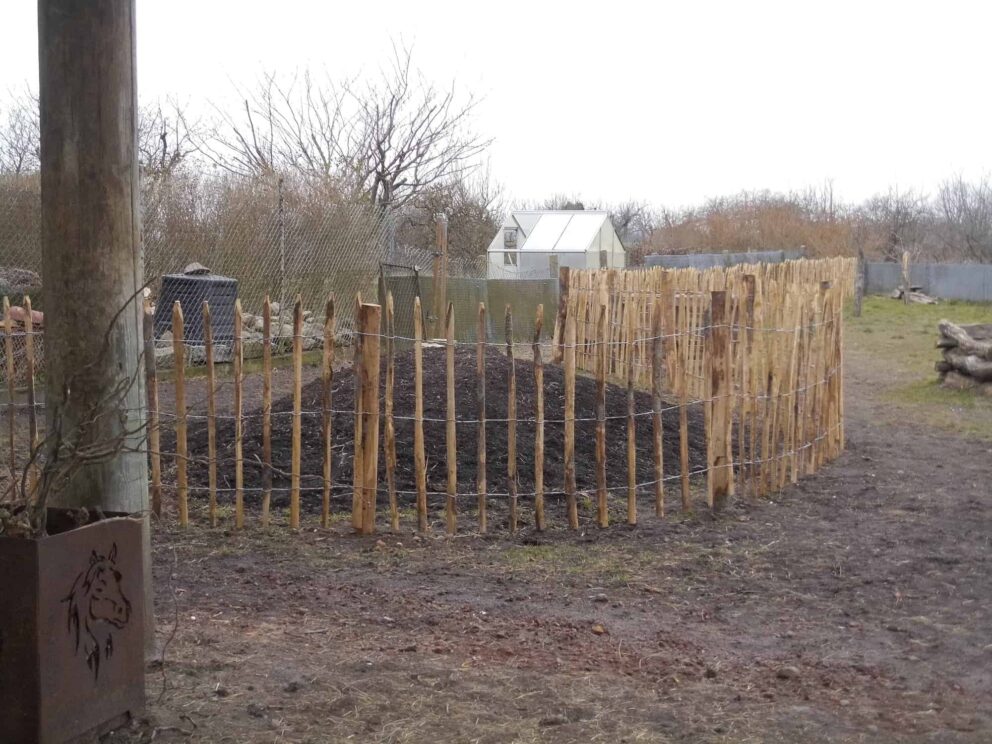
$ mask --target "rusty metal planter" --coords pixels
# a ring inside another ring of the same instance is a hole
[[[124,517],[110,518],[58,532],[58,524],[65,516],[50,509],[48,536],[36,539],[0,537],[0,741],[11,744],[64,742],[118,723],[143,711],[144,703],[143,583],[140,520]]]

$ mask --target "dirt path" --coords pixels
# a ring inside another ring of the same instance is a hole
[[[561,531],[505,537],[417,538],[409,534],[364,539],[313,533],[234,536],[195,527],[186,534],[159,528],[155,546],[159,628],[167,662],[148,671],[149,718],[113,741],[306,742],[346,741],[525,742],[619,741],[784,742],[896,741],[981,742],[992,741],[992,503],[992,444],[928,432],[919,421],[896,424],[875,393],[883,371],[855,358],[847,375],[848,450],[839,461],[767,503],[735,506],[716,522],[705,515],[577,534]]]

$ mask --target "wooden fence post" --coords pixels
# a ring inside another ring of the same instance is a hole
[[[540,343],[544,317],[543,304],[539,304],[536,309],[534,338],[533,345],[533,359],[535,398],[535,436],[534,459],[534,491],[535,524],[538,531],[543,531],[546,527],[544,504],[544,375],[542,351]]]
[[[36,380],[36,365],[32,303],[29,296],[25,295],[23,299],[27,396],[27,409],[29,428],[29,443],[31,452],[35,452],[38,448],[40,442],[39,437],[37,415]],[[36,496],[36,489],[39,484],[40,474],[40,468],[36,460],[29,470],[28,491],[32,501]]]
[[[866,262],[863,248],[859,248],[855,275],[854,298],[853,313],[855,317],[861,317],[862,311],[863,299],[866,282],[867,263]]]
[[[240,299],[236,299],[234,310],[234,328],[233,351],[235,447],[235,527],[241,530],[244,526],[244,490],[243,467],[243,349],[243,317]]]
[[[395,326],[393,297],[391,291],[386,291],[385,296],[385,307],[386,359],[385,400],[384,406],[385,420],[384,447],[388,496],[390,513],[390,526],[393,531],[399,531],[399,517],[395,475],[397,461],[395,437],[394,411],[395,359]]]
[[[335,298],[333,292],[326,302],[323,332],[321,381],[322,387],[322,471],[323,487],[321,524],[326,530],[330,524],[330,505],[333,476],[333,402],[332,398],[334,357],[335,353]]]
[[[636,405],[634,389],[634,382],[636,366],[633,359],[634,344],[633,333],[633,318],[631,317],[630,325],[632,333],[626,342],[631,351],[631,356],[627,364],[627,428],[627,525],[636,525],[637,521],[636,482]]]
[[[9,299],[5,294],[3,299],[4,331],[5,338],[4,342],[8,400],[7,412],[10,460],[9,465],[11,484],[11,496],[12,500],[16,499],[17,468],[16,451],[16,415],[14,403],[16,391],[13,336],[13,321]]]
[[[726,506],[730,483],[733,477],[732,465],[728,457],[727,435],[732,401],[730,366],[730,338],[726,315],[726,291],[711,292],[711,327],[708,335],[709,343],[706,352],[711,357],[710,372],[710,427],[707,433],[708,471],[708,497],[710,508],[717,512]]]
[[[355,337],[352,371],[354,392],[354,409],[353,442],[354,451],[353,464],[352,528],[361,533],[364,524],[362,507],[364,496],[364,444],[362,407],[364,376],[362,368],[364,343],[366,338],[360,324]],[[360,320],[362,304],[361,293],[356,293],[354,309],[354,320],[357,326]]]
[[[414,337],[414,376],[415,398],[414,431],[414,465],[417,495],[416,506],[418,521],[418,531],[422,533],[427,531],[428,521],[426,491],[426,464],[423,419],[424,415],[423,402],[423,370],[422,349],[424,326],[421,302],[419,296],[414,298],[413,313]]]
[[[691,313],[693,303],[689,295],[684,295],[679,314],[679,335],[678,339],[679,353],[679,363],[674,366],[675,383],[679,396],[679,438],[681,507],[683,512],[689,512],[692,508],[689,470],[688,423],[689,390],[690,382],[689,377],[691,358],[689,353],[692,334],[696,332],[689,323],[688,317]]]
[[[595,414],[596,418],[595,441],[595,455],[597,498],[597,522],[600,527],[607,527],[609,523],[608,508],[608,497],[606,475],[606,377],[608,340],[607,307],[605,303],[600,302],[597,307],[597,320],[595,337],[596,349],[596,393]]]
[[[272,403],[272,352],[271,329],[271,303],[268,294],[264,298],[262,316],[263,320],[262,359],[263,370],[262,437],[263,462],[262,467],[262,503],[261,524],[263,528],[269,525],[273,476],[271,435],[272,431],[271,423]]]
[[[180,526],[184,527],[188,526],[187,442],[187,424],[185,398],[185,352],[183,315],[180,302],[178,300],[173,303],[172,324],[175,380],[175,408],[177,501]]]
[[[435,217],[436,225],[436,250],[433,265],[433,279],[432,284],[434,321],[433,326],[433,338],[441,337],[447,304],[446,295],[447,273],[447,220],[445,215],[440,214]]]
[[[753,475],[753,464],[748,462],[748,454],[746,429],[748,422],[754,422],[749,413],[756,403],[753,388],[752,360],[753,354],[753,340],[755,316],[756,278],[755,274],[747,274],[743,276],[745,297],[738,330],[738,342],[740,358],[740,389],[738,419],[738,451],[740,487],[741,498],[747,495],[748,481]]]
[[[569,267],[560,267],[559,272],[559,292],[557,313],[552,340],[552,362],[561,363],[563,359],[563,347],[565,336],[565,326],[569,308],[571,275]]]
[[[290,529],[296,530],[300,528],[300,498],[302,433],[302,300],[299,294],[295,298],[293,312],[292,364],[293,380],[293,400],[291,458],[290,524]]]
[[[446,464],[447,479],[446,518],[447,533],[452,536],[457,530],[456,502],[457,492],[457,454],[455,376],[455,325],[453,304],[449,303],[446,308],[444,322],[446,345]]]
[[[654,483],[655,505],[656,516],[660,518],[664,517],[665,504],[663,450],[662,390],[664,373],[664,329],[662,321],[665,303],[671,300],[661,293],[655,295],[651,322],[652,350],[651,383],[652,397],[652,415]]]
[[[513,327],[511,306],[507,304],[505,310],[505,340],[508,363],[507,406],[507,441],[508,445],[507,470],[510,505],[510,533],[515,533],[517,529],[518,517],[517,458],[516,436],[517,426],[516,386],[515,363],[513,348]]]
[[[487,476],[486,435],[486,345],[487,338],[486,327],[486,311],[485,304],[480,302],[478,308],[477,335],[477,358],[476,362],[478,434],[477,441],[477,482],[479,531],[484,534],[487,530]]]
[[[836,306],[833,311],[834,322],[838,325],[835,342],[836,346],[836,371],[837,379],[836,388],[838,428],[837,435],[838,455],[845,449],[845,406],[844,383],[844,345],[843,340],[844,334],[843,295],[837,297]]]
[[[355,355],[360,354],[361,396],[358,415],[360,419],[361,443],[361,474],[359,481],[358,499],[353,505],[353,523],[361,534],[372,534],[375,530],[375,519],[378,465],[380,341],[381,307],[375,304],[361,304],[357,318],[360,348]],[[356,455],[356,468],[360,459]]]
[[[212,323],[208,300],[204,300],[202,304],[202,319],[203,325],[206,369],[207,395],[208,466],[209,518],[212,528],[217,526],[217,459],[216,436],[216,394]]]
[[[903,298],[904,304],[908,305],[910,302],[910,257],[908,251],[903,251],[901,260],[902,270],[903,294]]]
[[[161,514],[161,455],[158,387],[155,352],[154,325],[154,314],[150,301],[146,299],[143,304],[143,333],[148,414],[148,447],[151,465],[151,479],[150,492],[152,513],[158,518]],[[13,447],[13,429],[11,429],[11,441]],[[5,312],[8,307],[5,301]]]
[[[578,529],[579,524],[576,497],[575,448],[575,398],[576,376],[576,343],[577,333],[575,313],[570,311],[566,315],[564,335],[564,389],[565,393],[564,410],[564,471],[565,489],[569,526],[573,529]]]

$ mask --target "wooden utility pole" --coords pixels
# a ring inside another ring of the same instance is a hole
[[[38,0],[39,40],[43,293],[46,328],[46,405],[50,427],[56,406],[62,407],[63,428],[69,430],[82,424],[94,442],[116,439],[128,431],[123,452],[113,459],[81,468],[52,498],[56,505],[145,514],[145,586],[148,593],[145,616],[153,631],[148,514],[148,473],[144,441],[145,399],[142,353],[142,257],[139,221],[139,189],[136,152],[135,0]],[[126,379],[126,394],[106,399]],[[94,422],[93,411],[99,408],[101,416]]]

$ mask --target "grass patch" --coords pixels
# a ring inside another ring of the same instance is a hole
[[[942,357],[935,345],[938,338],[937,324],[944,318],[961,325],[992,322],[992,304],[948,300],[938,305],[910,305],[885,297],[866,297],[861,318],[849,317],[845,328],[847,353],[859,360],[858,369],[867,373],[872,384],[878,387],[884,400],[895,405],[897,415],[910,414],[931,426],[966,435],[992,440],[992,399],[970,392],[945,389],[938,384],[934,364]]]
[[[636,561],[623,550],[615,550],[613,545],[580,546],[564,544],[514,546],[503,552],[503,560],[514,569],[522,571],[535,571],[548,576],[580,578],[585,581],[606,587],[626,586],[638,576]]]

